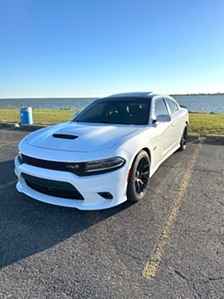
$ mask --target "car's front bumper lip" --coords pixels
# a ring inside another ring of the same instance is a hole
[[[120,204],[126,200],[127,176],[128,170],[126,165],[117,170],[100,175],[96,175],[84,177],[80,177],[68,172],[45,169],[25,164],[20,164],[18,156],[14,159],[15,169],[15,173],[18,177],[18,181],[16,186],[18,191],[23,193],[37,200],[54,205],[77,208],[81,210],[97,210],[109,208]],[[23,174],[37,178],[67,183],[75,187],[83,197],[83,200],[57,197],[53,195],[50,195],[39,192],[28,186]],[[102,192],[107,192],[111,194],[113,198],[111,199],[104,199],[99,193]]]

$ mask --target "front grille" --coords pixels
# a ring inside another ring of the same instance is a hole
[[[56,197],[63,198],[78,200],[84,200],[83,196],[81,194],[74,186],[69,183],[65,182],[50,180],[36,177],[23,173],[22,172],[22,176],[25,180],[27,185],[31,188],[41,193],[52,196]]]
[[[66,162],[62,162],[52,161],[34,158],[26,155],[22,154],[22,159],[24,163],[41,168],[56,170],[63,171],[71,172],[75,174],[80,176],[82,174],[85,167],[85,163],[78,163]]]

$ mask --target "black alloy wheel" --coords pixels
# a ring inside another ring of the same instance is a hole
[[[188,134],[188,129],[187,124],[184,129],[182,137],[180,142],[180,146],[179,150],[182,151],[186,149],[186,145]]]
[[[131,169],[130,172],[127,190],[127,197],[129,201],[133,202],[137,202],[142,199],[145,195],[147,191],[149,185],[150,165],[150,159],[146,151],[143,150],[139,152],[134,161]]]

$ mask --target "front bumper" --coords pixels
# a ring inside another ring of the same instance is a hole
[[[23,193],[32,198],[47,203],[60,206],[76,208],[82,210],[97,210],[109,208],[117,205],[127,200],[126,194],[127,184],[128,165],[125,165],[119,169],[107,173],[83,177],[76,176],[75,174],[68,172],[55,170],[45,169],[29,165],[24,163],[21,165],[17,156],[14,161],[15,167],[15,173],[18,178],[18,181],[16,187],[18,191]],[[55,190],[60,190],[60,196],[55,196]],[[74,197],[76,196],[75,189],[77,192],[77,198]],[[105,194],[110,194],[111,196],[105,196]],[[67,197],[66,194],[70,194]]]

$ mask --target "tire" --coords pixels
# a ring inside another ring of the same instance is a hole
[[[188,133],[188,129],[187,124],[184,129],[180,143],[180,146],[179,150],[182,151],[186,149],[186,145]]]
[[[135,158],[135,159],[131,168],[128,181],[127,192],[127,199],[132,202],[137,202],[141,200],[145,195],[148,189],[149,184],[150,166],[150,159],[146,151],[142,150],[138,154]]]

